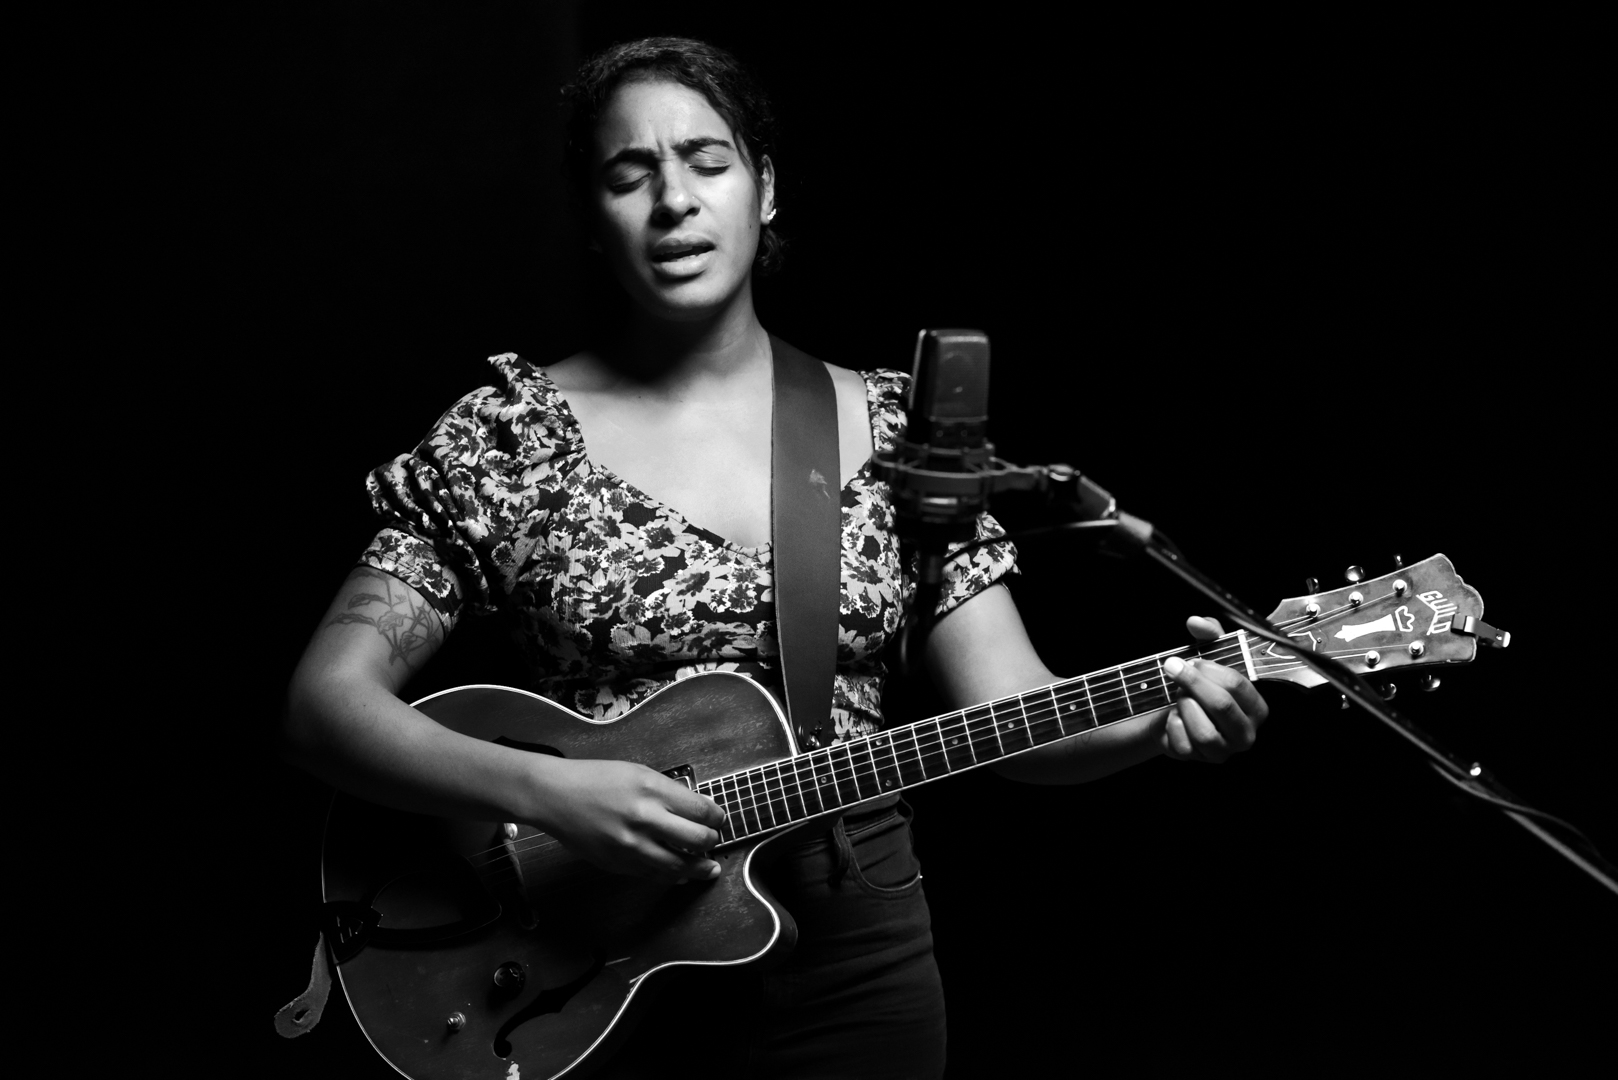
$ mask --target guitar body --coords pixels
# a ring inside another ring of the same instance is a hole
[[[683,965],[739,965],[782,957],[795,941],[796,925],[754,876],[766,858],[805,830],[823,830],[837,811],[1109,725],[1172,707],[1177,693],[1164,661],[1182,655],[1236,668],[1251,678],[1312,686],[1325,681],[1299,654],[1320,653],[1376,677],[1473,660],[1480,641],[1504,648],[1511,636],[1482,622],[1483,600],[1440,554],[1390,574],[1283,601],[1269,617],[1286,639],[1250,638],[1245,630],[932,718],[798,753],[785,718],[769,693],[744,676],[712,671],[670,684],[615,722],[594,722],[530,693],[490,686],[461,687],[415,703],[438,722],[470,736],[571,758],[635,761],[685,780],[726,808],[719,879],[675,886],[600,872],[533,828],[414,817],[341,796],[333,804],[322,857],[328,940],[354,1014],[377,1050],[401,1072],[418,1080],[581,1077],[610,1056],[666,970]]]
[[[737,965],[785,955],[796,937],[794,923],[753,877],[761,850],[791,833],[739,841],[713,852],[724,872],[712,882],[673,885],[599,872],[535,829],[519,827],[514,838],[499,824],[448,821],[387,810],[339,795],[328,819],[322,861],[324,900],[352,902],[382,914],[376,934],[338,967],[341,984],[362,1029],[380,1054],[401,1073],[421,1079],[583,1076],[607,1058],[610,1046],[625,1037],[659,971],[682,964]],[[461,687],[416,703],[416,707],[461,734],[570,758],[631,760],[662,771],[689,767],[693,782],[791,757],[794,749],[784,716],[768,693],[746,676],[712,671],[671,684],[616,721],[594,722],[536,695],[494,686]]]

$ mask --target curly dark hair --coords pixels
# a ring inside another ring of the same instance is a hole
[[[571,108],[566,124],[563,162],[570,191],[577,205],[588,208],[595,132],[601,114],[616,89],[628,80],[661,80],[678,83],[701,93],[738,138],[743,159],[756,178],[763,158],[775,159],[776,123],[770,103],[758,82],[734,56],[718,47],[689,38],[653,37],[611,46],[582,63],[572,82],[562,88],[563,99]],[[781,263],[785,243],[770,223],[763,224],[754,267],[760,275],[772,273]]]

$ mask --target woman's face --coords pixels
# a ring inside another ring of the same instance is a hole
[[[596,240],[620,282],[641,307],[660,317],[687,320],[712,316],[741,295],[750,296],[750,276],[764,218],[773,208],[773,170],[767,158],[760,162],[757,179],[744,160],[739,141],[702,93],[666,80],[627,83],[616,90],[597,126],[594,191],[598,220]]]

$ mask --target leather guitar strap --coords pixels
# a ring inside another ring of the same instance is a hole
[[[772,335],[770,341],[773,358],[772,444],[772,531],[774,591],[782,683],[787,711],[800,752],[820,746],[831,707],[835,671],[841,589],[839,446],[835,389],[825,365]]]

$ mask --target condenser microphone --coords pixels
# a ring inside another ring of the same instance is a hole
[[[930,629],[941,593],[945,560],[950,545],[974,540],[977,517],[985,510],[992,486],[993,446],[987,439],[990,341],[980,330],[922,330],[918,335],[907,412],[907,431],[892,450],[876,455],[876,473],[890,485],[895,515],[895,531],[914,558],[916,588],[901,648],[901,664],[909,669],[916,651],[914,646]]]
[[[976,517],[986,509],[988,492],[983,486],[964,481],[991,468],[994,447],[987,441],[990,348],[987,334],[971,329],[922,330],[918,335],[907,412],[907,431],[894,453],[892,485],[900,534],[920,542],[972,539]]]

